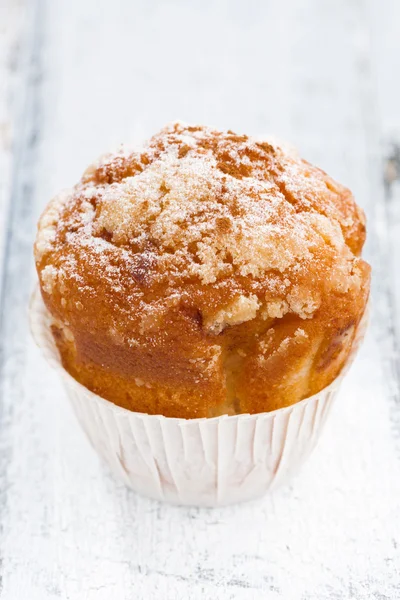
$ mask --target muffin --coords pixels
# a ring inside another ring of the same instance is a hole
[[[35,246],[35,257],[42,298],[51,317],[51,330],[65,370],[89,391],[129,411],[187,419],[268,412],[294,404],[323,390],[338,377],[351,355],[357,330],[368,300],[371,267],[360,257],[365,238],[365,218],[350,191],[304,160],[275,143],[203,127],[173,123],[154,136],[142,149],[108,154],[87,169],[77,186],[57,196],[46,208],[40,220]]]

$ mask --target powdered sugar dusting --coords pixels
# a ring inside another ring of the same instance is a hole
[[[168,274],[176,281],[198,280],[203,287],[226,281],[248,281],[257,297],[249,312],[255,316],[253,306],[264,304],[263,318],[279,318],[289,311],[309,319],[320,306],[321,293],[310,293],[318,277],[318,270],[331,272],[329,278],[324,278],[324,293],[335,288],[345,292],[351,285],[360,285],[350,241],[354,239],[356,209],[351,196],[346,197],[338,183],[333,185],[325,174],[302,161],[292,152],[271,143],[228,132],[223,133],[207,128],[173,123],[152,138],[142,150],[123,150],[103,157],[85,172],[82,180],[73,191],[56,198],[43,215],[36,244],[36,260],[40,262],[67,242],[71,250],[60,265],[51,265],[61,273],[58,279],[52,270],[45,273],[47,291],[65,276],[79,278],[76,248],[91,250],[84,259],[102,265],[102,276],[111,278],[115,291],[120,287],[122,272],[128,268],[135,271],[136,277],[159,278]],[[214,323],[220,323],[221,310],[230,315],[230,308],[215,306]],[[273,282],[278,276],[279,290]]]
[[[37,261],[40,261],[46,253],[51,252],[56,238],[57,225],[60,217],[61,212],[72,193],[69,189],[60,194],[49,203],[40,220],[38,226],[38,232],[35,245],[35,257]]]

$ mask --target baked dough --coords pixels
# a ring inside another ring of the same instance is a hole
[[[77,380],[98,395],[133,411],[187,418],[268,411],[287,406],[320,391],[337,377],[347,360],[369,293],[370,269],[360,256],[365,237],[365,218],[350,191],[292,152],[274,143],[203,127],[174,123],[157,134],[139,151],[125,149],[105,156],[86,170],[80,182],[71,190],[60,194],[47,206],[39,222],[34,252],[43,299],[53,318],[52,330],[65,368]]]

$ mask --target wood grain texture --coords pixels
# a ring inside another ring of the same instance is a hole
[[[17,116],[21,111],[17,101],[18,90],[20,89],[22,72],[21,57],[21,45],[25,27],[23,5],[23,1],[5,0],[0,5],[0,231],[4,233],[7,228],[7,221],[10,205],[9,207],[10,192],[12,184],[12,169],[13,145],[17,138]],[[1,235],[0,240],[0,265],[3,265],[3,255],[6,235]]]
[[[398,599],[400,586],[400,466],[399,343],[400,287],[399,189],[396,147],[400,142],[398,65],[400,60],[399,7],[396,0],[354,0],[311,0],[255,3],[229,2],[93,1],[36,0],[28,3],[8,2],[7,27],[20,41],[16,75],[0,65],[6,86],[18,82],[12,176],[1,190],[9,207],[1,314],[0,540],[1,600],[107,600],[212,598],[245,600],[256,598],[299,600]],[[31,246],[36,218],[48,199],[61,188],[72,184],[95,156],[122,141],[142,139],[175,117],[255,134],[273,133],[298,145],[303,155],[352,188],[368,215],[369,231],[367,256],[374,268],[372,326],[316,452],[293,483],[261,501],[237,507],[213,510],[170,507],[137,496],[112,479],[78,428],[56,375],[50,372],[29,337],[26,315],[28,295],[34,280]]]

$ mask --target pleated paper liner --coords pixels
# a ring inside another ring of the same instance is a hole
[[[314,447],[322,431],[347,366],[333,383],[317,394],[289,407],[266,413],[194,419],[181,419],[133,412],[117,406],[93,393],[72,378],[63,367],[50,328],[50,317],[37,288],[32,297],[30,308],[30,319],[32,334],[47,360],[60,374],[77,417],[92,445],[109,465],[115,475],[140,494],[173,504],[215,507],[255,499],[285,481],[300,468]],[[349,365],[364,335],[367,319],[365,315],[358,331]]]

